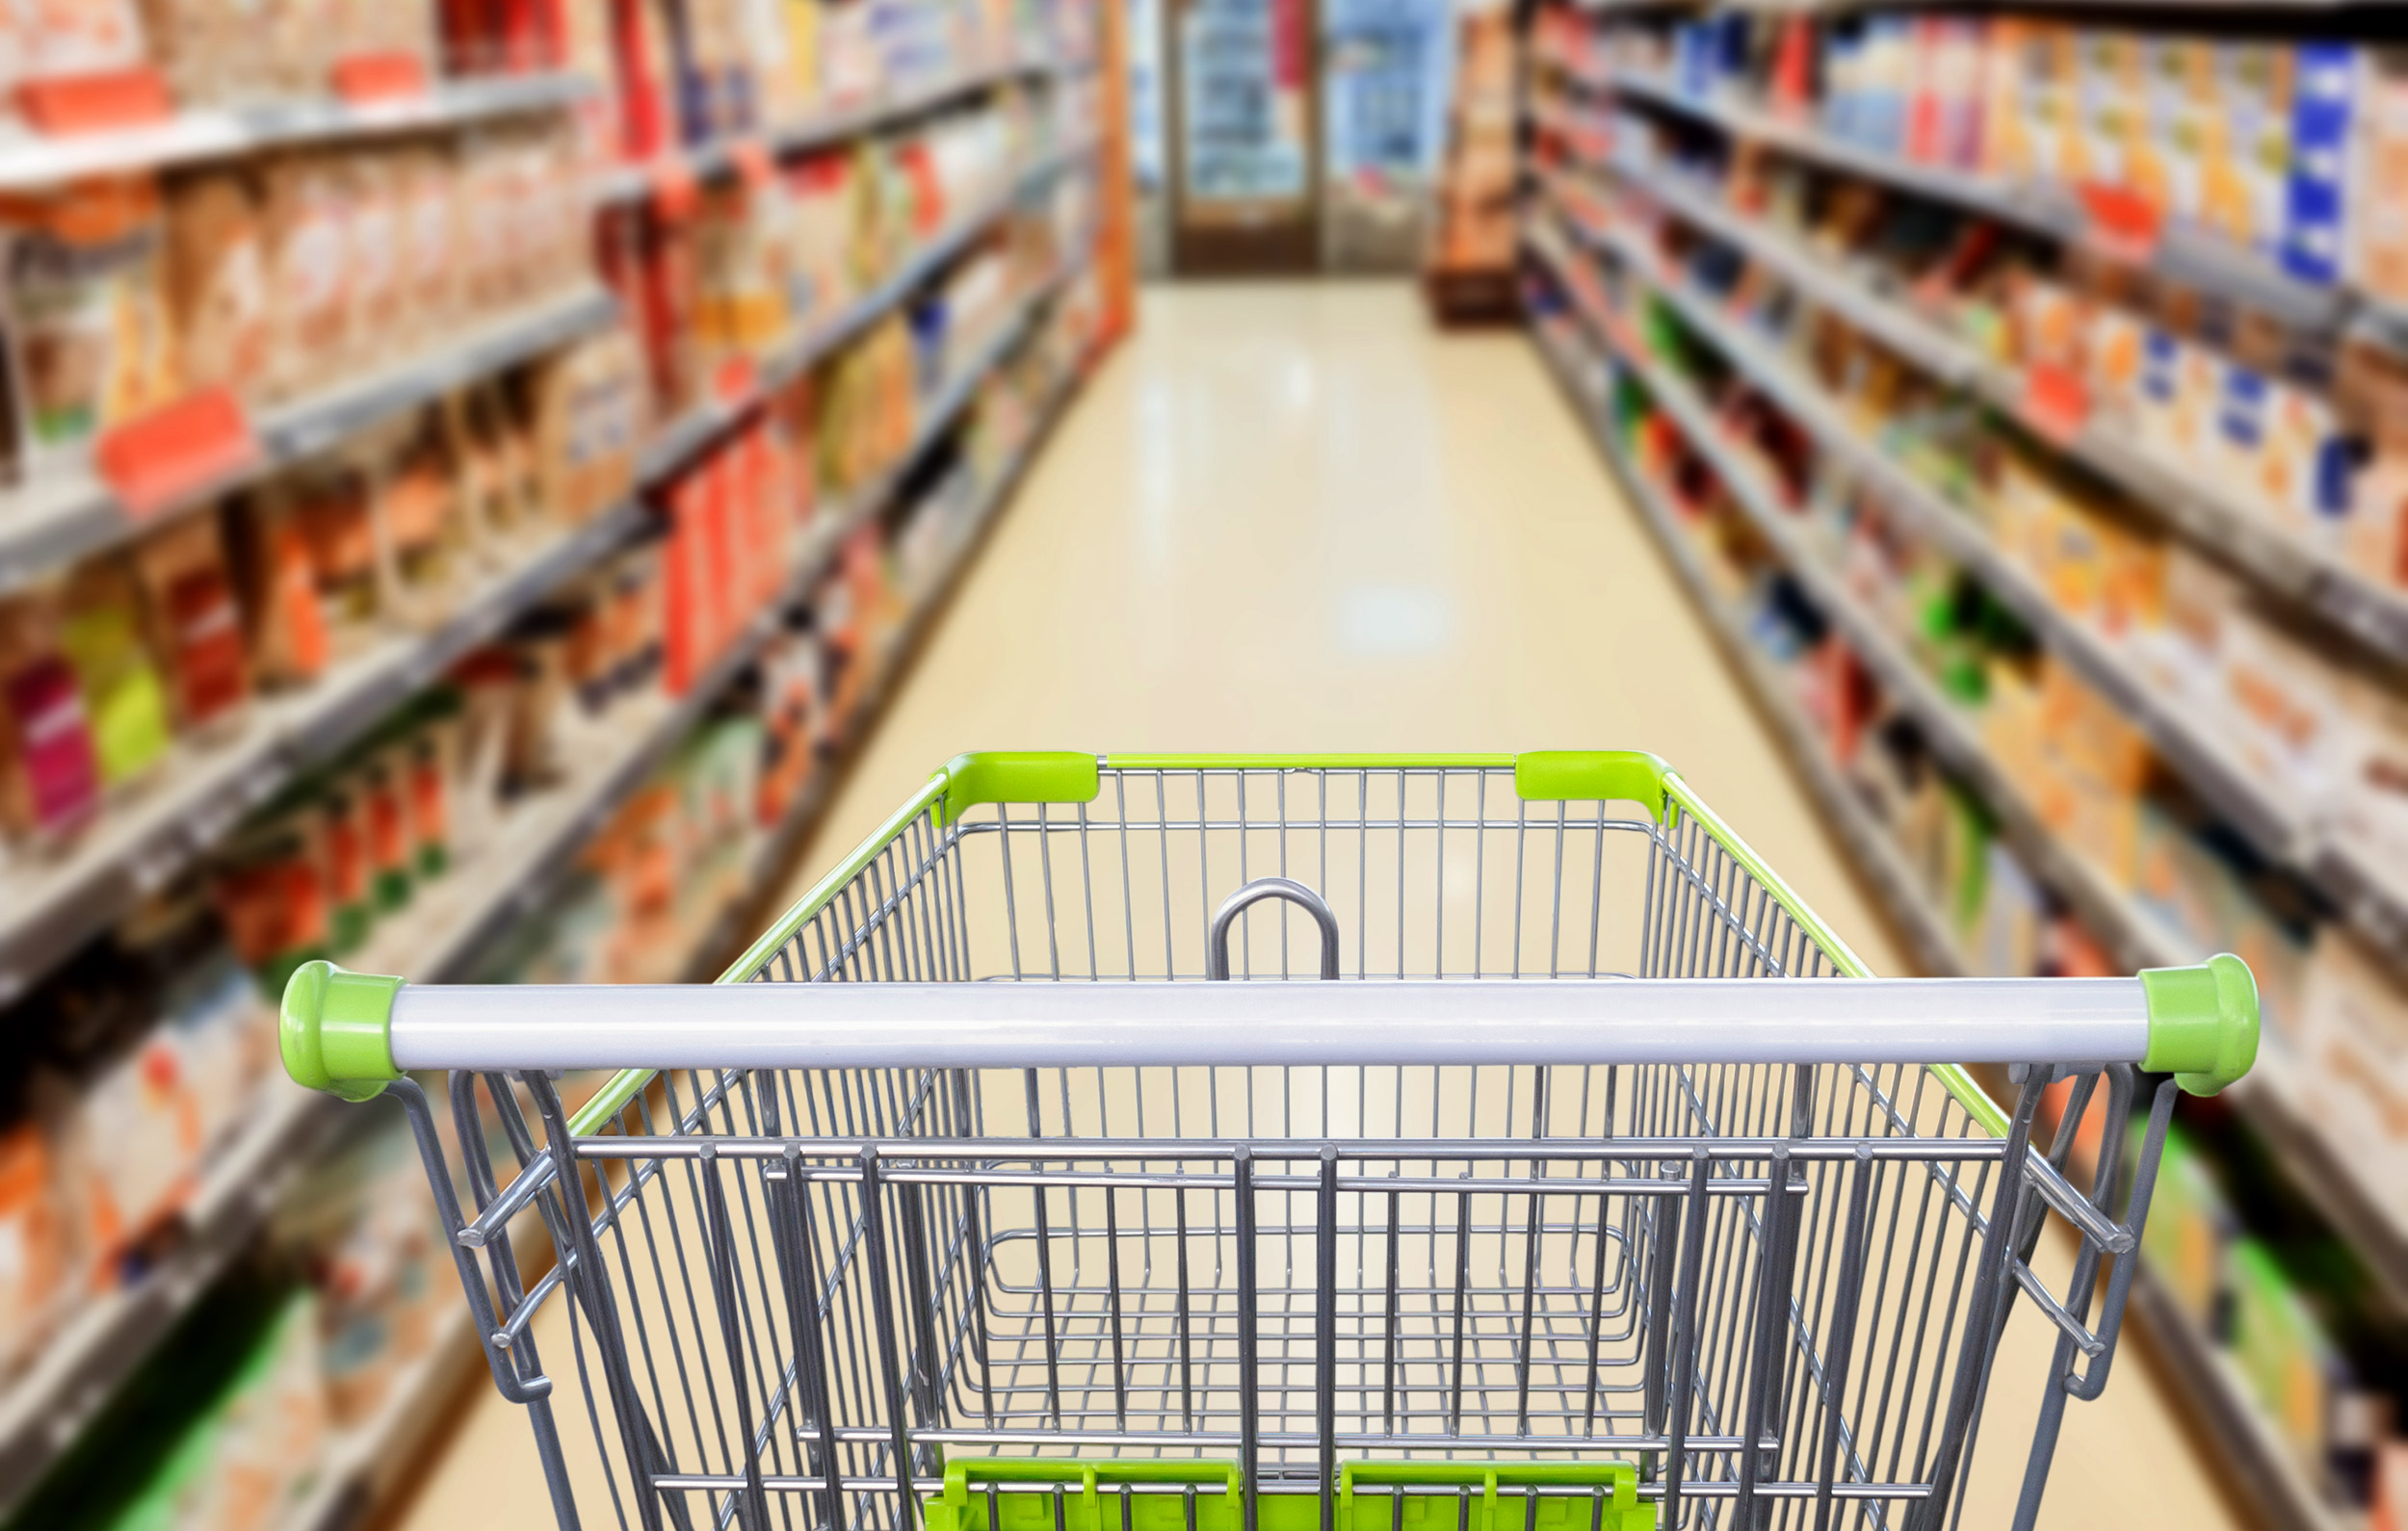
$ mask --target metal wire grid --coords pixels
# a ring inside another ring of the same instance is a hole
[[[1260,875],[1291,876],[1320,891],[1340,921],[1343,971],[1354,977],[1828,976],[1838,966],[1732,854],[1674,804],[1664,826],[1610,813],[1605,803],[1526,802],[1515,795],[1511,769],[1104,769],[1092,804],[989,804],[943,825],[934,808],[918,817],[761,966],[765,981],[1144,980],[1203,978],[1211,913],[1229,892]],[[1319,953],[1311,927],[1284,904],[1246,912],[1230,961],[1234,977],[1317,977]]]
[[[1516,1457],[1583,1450],[1636,1460],[1669,1524],[1890,1524],[1955,1486],[1976,1420],[1988,1346],[1965,1344],[2003,1274],[1979,1236],[2001,1145],[1920,1068],[1180,1069],[727,1074],[662,1079],[573,1153],[537,1148],[522,1119],[508,1134],[523,1161],[550,1152],[585,1192],[590,1223],[553,1188],[542,1203],[561,1261],[523,1302],[506,1293],[514,1362],[535,1373],[530,1316],[563,1284],[594,1471],[619,1523],[907,1527],[909,1485],[933,1486],[945,1449],[1241,1456],[1262,1492],[1317,1492],[1335,1449],[1433,1450]],[[1325,879],[1361,975],[1539,969],[1605,973],[1608,899],[1640,916],[1633,967],[1642,973],[1829,972],[1831,964],[1726,851],[1677,814],[1664,829],[1559,808],[1451,817],[1449,796],[1502,773],[1314,773],[1312,817],[1288,814],[1277,775],[1233,771],[1217,803],[1213,773],[1181,774],[1107,773],[1112,815],[1021,807],[944,827],[922,814],[767,962],[764,979],[1194,976],[1213,894],[1268,869]],[[1231,966],[1250,977],[1316,971],[1318,953],[1279,922]],[[547,1082],[521,1081],[554,1146],[569,1141]],[[1607,885],[1605,867],[1628,845],[1642,892]],[[474,1091],[454,1081],[463,1142],[478,1143]],[[488,1080],[486,1109],[505,1119],[522,1109],[503,1081]],[[1351,815],[1327,811],[1330,781],[1352,775]],[[1379,878],[1427,889],[1373,909]],[[1154,790],[1152,814],[1128,812],[1130,777]],[[1265,784],[1275,795],[1268,823],[1249,809]]]

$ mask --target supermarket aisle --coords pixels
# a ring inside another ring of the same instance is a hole
[[[1048,448],[798,866],[797,895],[946,759],[964,749],[1041,747],[1129,751],[1480,750],[1586,746],[1645,746],[1676,764],[1881,970],[1898,965],[1739,693],[1713,663],[1706,636],[1635,519],[1604,511],[1611,483],[1521,334],[1436,335],[1405,284],[1297,284],[1152,288],[1134,343],[1111,362]]]
[[[1138,336],[1096,377],[1009,509],[797,868],[797,895],[952,754],[969,748],[1463,750],[1638,744],[1669,757],[1881,972],[1899,965],[1757,721],[1522,335],[1436,336],[1407,286],[1327,284],[1179,288],[1149,294]],[[2105,1404],[2078,1408],[2060,1454],[2046,1523],[2213,1530],[2233,1523],[2181,1440],[2146,1366],[2127,1362]],[[403,1522],[412,1531],[462,1525],[548,1525],[524,1423],[480,1381],[458,1435]],[[1985,1503],[1974,1506],[1967,1526],[2005,1524],[2047,1342],[2026,1305],[2019,1312],[1983,1438]],[[566,1367],[565,1321],[555,1307],[546,1352]],[[563,1417],[573,1442],[587,1428],[574,1401]]]

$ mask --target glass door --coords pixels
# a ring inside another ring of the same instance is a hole
[[[1171,257],[1173,271],[1182,274],[1308,272],[1319,266],[1321,169],[1315,0],[1166,0],[1170,75]]]

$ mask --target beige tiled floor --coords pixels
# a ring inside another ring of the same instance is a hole
[[[1139,337],[1104,366],[1010,508],[798,867],[798,892],[955,752],[974,748],[1074,748],[1109,751],[1494,750],[1636,745],[1666,755],[1880,972],[1898,963],[1794,785],[1530,349],[1517,335],[1435,335],[1405,286],[1335,284],[1189,287],[1149,294]],[[2103,1403],[2073,1406],[2043,1524],[2213,1530],[2234,1523],[2173,1423],[2155,1377],[2128,1356]],[[404,1522],[412,1528],[543,1524],[544,1505],[523,1422],[483,1388]],[[2047,1341],[2025,1304],[2010,1333],[1981,1442],[1983,1499],[1965,1523],[2004,1525]]]

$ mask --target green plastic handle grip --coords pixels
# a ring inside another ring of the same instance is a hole
[[[2257,987],[2246,964],[2233,953],[2219,953],[2195,966],[2145,970],[2138,973],[2148,999],[2149,1046],[2141,1066],[2153,1072],[2173,1074],[2182,1089],[2196,1095],[2213,1095],[2246,1075],[2255,1061],[2260,1039],[2261,1018]]]
[[[279,1050],[288,1075],[298,1083],[357,1103],[374,1097],[402,1074],[391,1059],[390,1025],[394,999],[404,985],[403,978],[353,973],[322,959],[301,964],[286,982],[279,1012]]]

